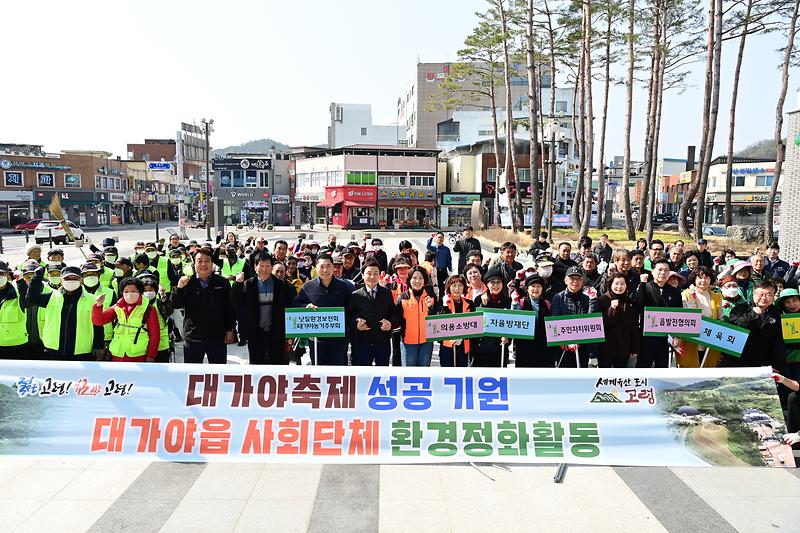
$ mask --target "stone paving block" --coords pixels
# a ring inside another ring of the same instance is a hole
[[[20,525],[16,530],[25,533],[36,531],[52,531],[56,530],[60,533],[81,533],[87,531],[98,518],[115,502],[111,499],[105,499],[97,498],[92,500],[51,500],[45,503],[29,518]]]
[[[236,500],[249,498],[261,473],[258,469],[220,468],[227,465],[220,465],[220,467],[211,469],[206,468],[194,483],[185,496],[186,500],[199,499],[231,499]]]
[[[35,513],[40,507],[46,503],[46,500],[38,500],[32,499],[30,500],[0,500],[0,531],[12,531]]]
[[[161,530],[162,533],[170,533],[185,532],[189,533],[206,532],[223,533],[233,531],[245,505],[247,500],[207,500],[183,500],[174,511]]]
[[[0,487],[0,500],[7,499],[34,499],[49,500],[77,477],[83,471],[75,469],[47,469],[29,468],[9,482]]]
[[[57,500],[63,499],[78,500],[101,498],[115,500],[121,496],[140,474],[139,470],[125,469],[88,469],[83,471],[53,498]]]
[[[239,533],[258,533],[266,531],[272,531],[284,533],[298,532],[298,533],[307,531],[309,526],[314,502],[313,497],[304,499],[275,499],[271,500],[263,499],[256,500],[252,499],[247,502],[236,525],[235,531]]]

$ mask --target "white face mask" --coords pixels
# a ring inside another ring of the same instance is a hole
[[[117,260],[118,256],[116,255],[106,255],[105,258],[106,261],[110,263],[113,263]]]
[[[739,291],[738,288],[723,288],[722,291],[723,296],[727,298],[734,298],[738,295]]]
[[[374,251],[381,251],[382,249],[382,245],[374,245],[373,247]]]
[[[62,280],[62,285],[64,289],[70,292],[77,290],[81,285],[81,282],[78,280]]]
[[[538,268],[538,273],[539,271],[540,276],[547,278],[551,276],[553,268],[552,266],[544,266]]]
[[[297,264],[297,268],[303,268],[305,265],[305,261],[297,261],[296,266]]]
[[[156,296],[156,293],[153,291],[145,291],[143,294],[144,298],[151,300],[154,300]]]
[[[0,277],[0,288],[2,288],[6,286],[8,282],[8,278],[7,276],[4,276]]]
[[[151,260],[156,258],[158,254],[157,253],[156,251],[149,251],[151,252],[146,252],[146,256]]]
[[[50,282],[52,285],[57,286],[61,285],[61,280],[59,275],[49,276]]]
[[[61,262],[55,261],[49,261],[47,264],[52,267],[53,266],[60,266]]]
[[[131,305],[137,303],[139,299],[140,298],[139,293],[132,293],[128,292],[130,293],[125,293],[123,294],[123,298],[125,302]]]
[[[114,274],[116,277],[120,277],[124,276],[124,272],[123,270],[119,268],[115,268],[114,270]]]
[[[99,283],[99,278],[96,276],[88,276],[84,278],[83,282],[85,286],[91,288],[96,287]]]
[[[173,265],[180,265],[182,262],[180,258],[171,258],[170,261]]]

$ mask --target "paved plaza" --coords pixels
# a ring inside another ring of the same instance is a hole
[[[270,531],[359,532],[573,531],[590,532],[800,532],[800,477],[795,469],[755,468],[570,467],[562,484],[553,483],[556,465],[496,465],[484,464],[408,465],[286,465],[231,463],[174,463],[139,461],[127,459],[37,458],[0,456],[0,531],[189,532]],[[120,255],[130,253],[136,240],[153,240],[154,228],[108,229],[89,232],[96,244],[107,236],[120,236]],[[390,257],[401,239],[408,239],[421,251],[429,233],[372,232],[381,236]],[[23,238],[5,236],[3,258],[16,265],[24,256]],[[228,363],[247,364],[246,347],[229,346]],[[294,241],[297,231],[261,232],[272,242],[279,238]],[[78,250],[66,246],[66,263],[77,264],[81,255]],[[189,238],[205,239],[205,230],[189,230]],[[346,243],[354,232],[339,231],[339,240]],[[315,230],[315,240],[324,241],[328,233]],[[176,359],[182,361],[180,346]]]

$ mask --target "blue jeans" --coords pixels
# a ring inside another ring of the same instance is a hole
[[[429,342],[421,344],[407,344],[401,342],[401,356],[402,366],[430,366],[431,362],[433,347],[433,343]]]
[[[391,349],[390,341],[383,344],[374,345],[363,343],[353,342],[351,345],[352,365],[357,366],[372,366],[374,361],[376,366],[389,366],[389,360]]]

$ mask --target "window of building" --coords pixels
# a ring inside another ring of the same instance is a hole
[[[275,175],[274,180],[275,180],[275,184],[278,185],[282,184],[282,175],[278,174],[279,175]]]
[[[256,188],[258,185],[258,171],[254,170],[247,170],[245,173],[245,187],[250,188]]]
[[[774,175],[756,175],[756,186],[759,187],[772,186],[774,179]]]
[[[556,113],[567,113],[567,101],[562,101],[556,100],[554,109]]]
[[[6,187],[23,187],[23,172],[19,171],[4,171],[4,181]]]
[[[708,186],[713,189],[714,188],[716,187],[716,176],[710,176]]]
[[[43,173],[41,172],[37,172],[37,187],[55,188],[55,177],[54,173],[47,172]]]
[[[435,184],[435,176],[410,176],[410,187],[433,187]]]
[[[517,169],[517,175],[519,182],[524,183],[531,183],[530,170],[529,168],[520,168],[522,169]]]
[[[226,188],[230,188],[232,185],[232,172],[229,170],[220,170],[220,187]]]
[[[269,188],[269,172],[267,171],[259,171],[259,180],[258,178],[259,187],[264,188]]]
[[[734,186],[739,187],[743,187],[745,184],[745,176],[743,175],[738,175],[734,176]]]
[[[142,156],[142,160],[145,161],[150,161],[150,154],[148,153],[143,153]]]
[[[120,190],[121,190],[121,179],[119,178],[115,178],[115,189]],[[79,174],[78,176],[78,183],[77,187],[80,187],[80,182],[79,184],[80,178]]]
[[[347,185],[376,185],[376,176],[375,172],[367,171],[347,171]]]
[[[233,187],[244,187],[244,170],[232,170],[232,177]]]
[[[101,187],[101,177],[99,176],[95,176],[95,187],[96,189],[100,189]]]
[[[101,179],[101,188],[103,189],[107,189],[108,187],[108,179],[106,176],[102,176]]]
[[[361,130],[361,136],[366,136],[367,134],[367,129],[366,127],[362,127]]]
[[[496,182],[497,180],[497,171],[496,167],[491,167],[487,169],[487,182]]]

